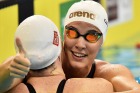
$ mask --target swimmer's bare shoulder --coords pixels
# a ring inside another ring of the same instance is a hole
[[[113,85],[114,89],[115,92],[122,91],[134,90],[139,89],[140,85],[137,83],[136,82],[134,77],[132,73],[127,67],[120,64],[111,64],[107,62],[100,60],[95,60],[96,64],[96,70],[94,76],[94,77],[98,78],[102,78],[107,80],[108,81]]]
[[[71,78],[73,79],[68,79],[65,85],[64,89],[64,93],[106,93],[104,92],[108,93],[112,93],[113,91],[113,87],[111,83],[106,80],[102,78]]]
[[[127,67],[120,64],[112,64],[108,62],[100,60],[95,60],[96,65],[95,76],[94,74],[95,77],[108,78],[110,77],[111,78],[115,76],[119,76],[123,75],[124,77],[124,73],[127,75],[129,75],[133,77],[132,73],[130,71]]]
[[[4,93],[29,93],[27,86],[23,83],[20,83],[20,84],[10,90]]]
[[[127,72],[125,73],[131,76],[132,76],[132,74],[128,68],[120,64],[112,64],[108,62],[101,60],[96,60],[98,59],[95,60],[96,68],[95,72],[94,77],[107,78],[111,77],[109,78],[111,78],[115,76],[122,75],[124,75],[124,72]]]

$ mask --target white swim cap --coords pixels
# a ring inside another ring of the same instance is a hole
[[[61,43],[59,31],[55,24],[49,19],[44,16],[39,15],[35,15],[30,17],[29,17],[24,20],[18,27],[15,34],[15,39],[18,38],[19,38],[26,53],[26,57],[30,60],[31,64],[31,69],[41,69],[46,67],[50,65],[57,59],[60,54],[61,50]],[[18,53],[18,49],[15,43],[16,50]]]
[[[76,21],[82,21],[92,24],[98,28],[103,34],[103,40],[105,40],[105,38],[108,26],[108,17],[106,12],[104,8],[98,3],[94,1],[79,1],[81,2],[77,2],[72,5],[69,9],[66,15],[66,16],[64,23],[64,27],[65,26],[70,23]]]

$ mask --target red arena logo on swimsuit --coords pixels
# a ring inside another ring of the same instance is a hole
[[[95,15],[92,13],[86,12],[82,11],[84,12],[80,11],[78,11],[71,13],[69,16],[69,18],[76,17],[76,16],[79,17],[84,17],[89,18],[93,20],[95,19]]]
[[[55,30],[54,32],[54,35],[53,44],[57,46],[59,45],[59,39],[58,34]]]

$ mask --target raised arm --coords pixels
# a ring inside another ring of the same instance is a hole
[[[19,51],[19,53],[15,56],[9,58],[0,65],[0,72],[1,70],[0,75],[0,93],[3,92],[4,92],[12,88],[18,84],[21,83],[24,78],[27,74],[29,70],[30,66],[30,61],[26,58],[25,57],[25,52],[19,39],[16,39],[16,43],[18,47]]]

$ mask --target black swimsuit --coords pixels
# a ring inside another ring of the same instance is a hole
[[[63,93],[63,91],[66,81],[64,78],[60,83],[57,89],[57,92],[55,93]]]
[[[29,93],[36,93],[35,89],[34,88],[31,84],[27,83],[24,83],[27,87],[29,91]]]
[[[60,83],[57,89],[57,92],[55,93],[63,93],[64,86],[66,82],[66,80],[64,78]],[[27,87],[29,91],[29,93],[36,93],[35,89],[34,88],[31,84],[27,83],[24,83]]]
[[[55,93],[63,93],[63,91],[66,81],[64,78],[60,83],[57,89],[57,92]],[[29,91],[29,93],[36,93],[36,92],[33,86],[30,84],[26,82],[26,77],[23,82],[27,87]],[[89,74],[88,74],[87,78],[93,78],[96,68],[96,64],[94,63],[93,62],[92,67]]]
[[[92,67],[89,74],[88,74],[87,78],[93,78],[96,68],[96,64],[94,63],[93,62]]]

